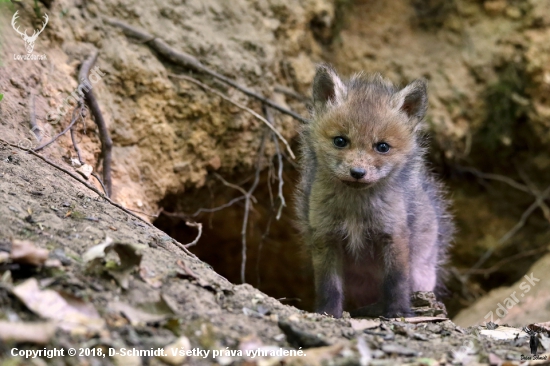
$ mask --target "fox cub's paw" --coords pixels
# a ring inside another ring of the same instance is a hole
[[[332,316],[335,318],[341,318],[343,313],[342,307],[320,307],[322,308],[317,308],[316,312],[323,315],[327,315]]]
[[[415,315],[409,307],[406,307],[388,306],[384,312],[384,316],[388,318],[398,318],[402,317],[406,318],[410,317],[414,317]]]

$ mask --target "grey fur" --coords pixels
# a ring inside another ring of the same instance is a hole
[[[426,82],[417,80],[400,90],[379,75],[368,77],[357,75],[344,83],[330,66],[320,65],[313,84],[314,108],[312,122],[301,130],[301,178],[297,195],[297,209],[298,223],[312,258],[315,277],[317,311],[341,317],[345,299],[350,307],[361,307],[375,303],[381,304],[385,316],[410,315],[410,291],[431,291],[441,288],[443,272],[442,265],[446,262],[448,248],[454,229],[442,188],[426,168],[423,143],[419,132],[427,106]],[[390,134],[397,147],[387,158],[373,151],[374,135],[383,137]],[[347,133],[350,142],[349,149],[337,150],[323,134],[330,128]],[[365,178],[355,181],[346,174],[346,168],[360,166],[369,172]]]

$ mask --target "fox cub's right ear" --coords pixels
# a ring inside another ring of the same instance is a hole
[[[343,100],[347,92],[347,88],[335,71],[330,65],[324,64],[320,64],[317,68],[313,83],[313,100],[316,112],[321,112],[327,108],[327,106],[336,105],[340,104]]]

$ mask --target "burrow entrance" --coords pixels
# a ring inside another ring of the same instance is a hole
[[[279,220],[275,220],[280,203],[278,196],[278,182],[274,174],[265,169],[260,173],[258,185],[253,195],[256,201],[249,210],[246,240],[246,254],[245,281],[271,296],[287,304],[309,311],[313,310],[314,295],[312,270],[309,260],[301,244],[298,232],[294,225],[293,194],[298,175],[296,169],[289,167],[283,171],[283,191],[286,203]],[[239,199],[244,193],[225,185],[212,173],[208,178],[205,186],[199,189],[192,189],[181,194],[169,194],[159,203],[167,214],[162,214],[153,224],[183,244],[192,242],[197,234],[197,229],[186,225],[186,220],[201,222],[203,226],[203,233],[198,244],[188,249],[234,284],[242,283],[241,273],[243,242],[241,235],[245,210],[245,199]],[[256,172],[252,171],[247,173],[222,176],[226,181],[248,190],[253,183]],[[229,203],[234,199],[238,199],[229,207],[211,212],[215,208]],[[169,213],[179,213],[177,217]],[[194,216],[199,210],[203,211]]]

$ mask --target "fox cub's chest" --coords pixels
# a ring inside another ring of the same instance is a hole
[[[311,227],[318,232],[323,232],[336,240],[344,246],[347,252],[354,255],[358,255],[365,249],[371,248],[387,238],[388,229],[385,222],[384,213],[376,213],[376,203],[373,198],[357,197],[347,197],[335,194],[326,197],[322,200],[312,200],[310,203],[310,211],[309,215]]]

